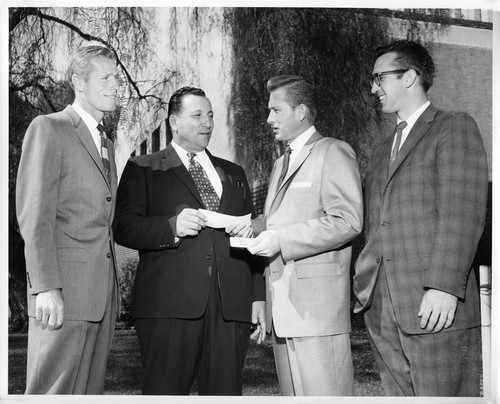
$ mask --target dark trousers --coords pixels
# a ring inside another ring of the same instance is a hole
[[[211,277],[209,300],[205,314],[199,319],[179,319],[171,318],[149,319],[136,319],[136,328],[140,344],[143,373],[143,394],[174,395],[188,395],[195,376],[197,378],[199,395],[242,395],[242,372],[249,341],[250,323],[223,320],[220,293],[215,270]]]
[[[397,322],[392,304],[384,267],[382,263],[375,290],[371,307],[365,314],[365,320],[369,334],[370,343],[378,366],[385,393],[389,396],[479,396],[480,371],[480,346],[479,327],[468,329],[435,333],[415,334],[408,334],[402,331]],[[418,322],[417,313],[413,314]]]

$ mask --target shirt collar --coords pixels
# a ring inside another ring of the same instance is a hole
[[[309,139],[316,131],[315,127],[313,125],[292,141],[289,145],[292,151],[292,152],[301,148],[302,148]]]
[[[72,105],[72,106],[82,119],[92,134],[93,133],[100,133],[97,129],[98,122],[86,111],[78,104],[75,101]]]
[[[419,108],[406,120],[407,126],[404,131],[410,131],[413,126],[417,120],[425,110],[430,104],[429,100],[426,102]],[[397,124],[398,124],[403,121],[398,117],[397,120]]]
[[[173,139],[171,143],[175,151],[176,151],[184,165],[187,167],[189,166],[189,162],[188,151],[181,146],[177,144]],[[208,156],[205,149],[201,151],[196,153],[198,160],[208,158]]]

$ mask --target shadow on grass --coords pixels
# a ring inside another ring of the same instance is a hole
[[[141,379],[142,375],[138,340],[134,329],[116,329],[108,365],[105,389],[105,395],[136,395],[141,394]],[[258,345],[251,340],[243,373],[243,395],[254,396],[275,396],[280,394],[271,341],[268,337],[262,345]],[[374,360],[364,328],[357,326],[351,334],[351,341],[355,379],[355,396],[381,396],[383,393]],[[25,386],[27,334],[10,334],[9,341],[8,394],[23,394]],[[196,385],[190,394],[197,394]]]

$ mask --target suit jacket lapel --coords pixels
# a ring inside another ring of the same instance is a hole
[[[222,213],[225,212],[228,206],[231,199],[232,194],[234,190],[234,185],[231,176],[226,174],[222,167],[219,163],[219,159],[215,158],[207,149],[206,151],[215,169],[221,180],[223,189],[222,194],[220,200],[218,211]]]
[[[422,114],[415,123],[399,152],[388,172],[387,180],[383,189],[385,190],[389,182],[403,162],[412,150],[418,143],[428,130],[430,127],[430,123],[433,121],[438,110],[431,104]],[[388,154],[390,155],[390,149]],[[392,148],[392,141],[391,143],[390,142]]]
[[[276,190],[274,198],[271,201],[269,211],[269,215],[273,214],[279,206],[290,184],[292,178],[310,154],[316,143],[316,142],[323,137],[316,131],[308,140],[302,148],[290,167],[279,189],[276,189],[279,175],[283,162],[283,157],[280,157],[280,161],[276,168],[275,174],[278,173],[278,175],[273,175],[270,188]]]
[[[277,183],[279,175],[275,173],[280,173],[283,161],[283,155],[277,159],[270,176],[270,179],[268,189],[268,194],[265,201],[264,212],[267,217],[270,211],[271,206],[276,196],[277,190]]]
[[[373,158],[372,167],[378,167],[379,170],[378,175],[378,179],[380,196],[382,197],[387,183],[388,176],[388,172],[390,157],[393,141],[394,136],[392,135],[391,137],[385,140],[378,152]]]
[[[194,196],[202,207],[204,204],[194,182],[191,175],[182,162],[180,158],[175,150],[171,144],[168,144],[166,148],[162,150],[161,155],[162,161],[162,165],[165,171],[171,169],[181,180],[185,184],[188,189]]]
[[[100,171],[109,189],[111,189],[111,185],[108,177],[105,172],[101,157],[97,149],[96,145],[88,128],[83,120],[78,114],[71,106],[67,106],[65,110],[69,117],[72,123],[75,128],[75,131],[80,140]],[[110,157],[113,158],[114,154],[110,152]],[[110,143],[113,143],[108,141],[108,148]]]
[[[201,197],[194,181],[191,175],[182,162],[176,151],[170,143],[162,152],[162,165],[165,170],[172,169],[179,177],[201,205],[206,208]],[[230,176],[227,176],[219,163],[218,159],[214,158],[206,149],[208,155],[218,174],[221,180],[223,188],[222,194],[219,205],[218,211],[223,212],[227,209],[233,189]]]

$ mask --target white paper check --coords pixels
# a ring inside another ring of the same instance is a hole
[[[242,248],[246,248],[248,247],[251,240],[253,241],[255,239],[251,238],[231,237],[230,238],[230,246],[233,247]]]
[[[243,216],[235,216],[223,214],[203,209],[199,209],[200,212],[204,214],[207,219],[206,226],[214,228],[224,228],[232,224],[246,223],[250,223],[251,219],[251,213]]]

